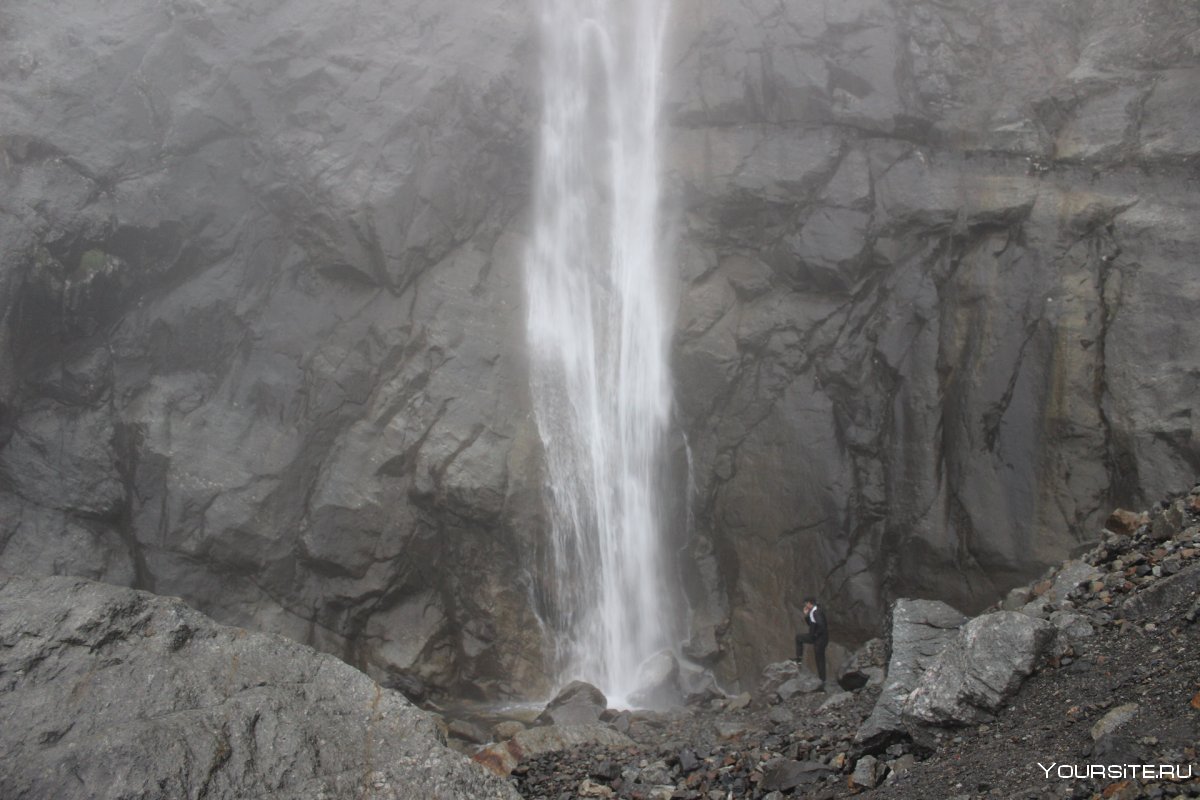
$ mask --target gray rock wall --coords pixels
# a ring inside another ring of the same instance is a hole
[[[120,8],[83,0],[58,3],[9,2],[0,16],[0,224],[3,336],[0,363],[0,567],[12,571],[80,574],[185,597],[222,621],[281,632],[342,656],[382,680],[396,670],[444,688],[535,691],[544,680],[529,564],[540,491],[519,342],[520,217],[527,205],[533,108],[531,23],[524,3],[360,2],[350,9],[330,3],[136,2]]]
[[[675,350],[679,403],[694,462],[699,561],[715,560],[715,581],[697,570],[691,592],[705,597],[696,624],[722,631],[727,674],[745,674],[789,653],[803,594],[824,596],[834,638],[862,639],[876,632],[887,602],[898,595],[936,597],[973,612],[1093,536],[1114,504],[1142,505],[1189,480],[1200,468],[1194,401],[1200,380],[1200,339],[1187,311],[1200,297],[1200,183],[1200,10],[1187,2],[937,3],[878,0],[802,3],[693,2],[678,34],[670,170],[679,212],[680,314]]]
[[[524,0],[333,4],[295,0],[266,5],[222,0],[134,1],[117,10],[94,0],[11,1],[0,12],[0,567],[11,571],[76,574],[182,596],[223,621],[278,631],[342,656],[382,679],[395,672],[457,692],[543,692],[543,638],[536,615],[542,481],[523,368],[520,269],[537,125],[535,6]],[[1200,14],[1193,3],[1103,0],[1064,4],[871,0],[808,2],[688,0],[673,25],[668,179],[678,232],[679,313],[673,360],[695,491],[685,504],[682,443],[676,528],[694,518],[682,570],[692,609],[692,651],[734,680],[790,653],[803,593],[823,596],[837,641],[868,638],[894,596],[936,596],[971,612],[1063,556],[1117,504],[1139,507],[1200,471],[1193,407],[1200,370],[1194,304],[1199,297]]]

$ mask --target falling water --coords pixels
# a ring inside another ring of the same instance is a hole
[[[638,667],[648,656],[673,643],[656,493],[671,402],[666,357],[670,324],[661,284],[659,121],[661,67],[667,0],[541,0],[544,98],[533,239],[527,255],[528,325],[534,406],[548,465],[552,525],[550,617],[560,636],[558,647],[560,679],[588,679],[619,703],[636,689]]]

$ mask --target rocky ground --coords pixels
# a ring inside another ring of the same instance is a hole
[[[1113,512],[1102,542],[1081,557],[1048,572],[1044,581],[1014,591],[992,610],[992,619],[1007,619],[1005,608],[1053,623],[1058,635],[1040,651],[1031,675],[1003,697],[993,714],[968,705],[957,710],[970,724],[926,725],[907,706],[903,724],[893,724],[887,736],[864,737],[878,698],[892,686],[879,675],[857,691],[812,691],[805,671],[788,663],[769,666],[756,692],[738,697],[702,698],[671,712],[604,713],[592,730],[606,729],[607,745],[593,742],[582,725],[555,746],[550,726],[523,731],[511,740],[520,746],[494,745],[475,757],[486,764],[500,751],[509,762],[492,768],[508,770],[522,797],[556,799],[597,797],[696,800],[799,797],[832,798],[862,794],[882,798],[1117,798],[1200,797],[1197,745],[1200,740],[1200,624],[1200,488],[1185,496],[1168,499],[1148,513]],[[874,643],[875,657],[862,656],[840,677],[843,683],[866,678],[872,661],[886,664],[889,644]],[[1122,765],[1170,765],[1188,779],[1146,775]],[[897,673],[898,644],[890,651],[889,679]],[[522,726],[509,722],[509,734]]]

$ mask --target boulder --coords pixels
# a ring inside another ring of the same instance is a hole
[[[1000,611],[978,617],[968,622],[922,675],[903,705],[903,716],[910,725],[962,726],[986,721],[1014,694],[1054,641],[1057,630],[1053,624],[1018,612]]]
[[[1054,577],[1048,589],[1040,595],[1041,599],[1055,606],[1060,606],[1080,584],[1090,581],[1097,573],[1096,568],[1080,560],[1069,560],[1060,567]]]
[[[1147,755],[1146,749],[1139,740],[1139,727],[1129,724],[1139,717],[1140,707],[1138,703],[1127,703],[1111,709],[1090,728],[1091,742],[1090,755],[1093,759],[1107,763],[1144,763]]]
[[[1150,525],[1150,537],[1157,542],[1164,542],[1177,536],[1183,529],[1186,510],[1186,504],[1182,498],[1174,501],[1166,503],[1165,507],[1158,508],[1151,514]]]
[[[883,639],[875,638],[866,642],[850,656],[839,671],[837,681],[841,688],[848,691],[854,691],[869,685],[877,685],[882,683],[886,675],[887,658],[887,646]]]
[[[762,671],[760,679],[754,695],[759,702],[764,702],[768,699],[776,696],[777,689],[788,681],[798,678],[808,671],[795,661],[788,660],[768,664]]]
[[[1063,610],[1051,613],[1048,621],[1055,627],[1058,633],[1056,642],[1061,645],[1069,645],[1077,643],[1081,640],[1092,636],[1095,632],[1093,625],[1087,617],[1075,611]]]
[[[573,681],[561,690],[536,719],[535,725],[585,725],[598,722],[607,705],[607,699],[603,692],[593,685],[583,681]]]
[[[693,662],[684,661],[679,663],[679,674],[678,679],[679,689],[686,704],[699,704],[725,697],[725,692],[720,688],[712,671]]]
[[[477,724],[467,720],[454,719],[449,721],[446,727],[448,735],[456,739],[473,744],[483,744],[489,741],[489,735]]]
[[[639,666],[637,680],[638,689],[630,696],[630,702],[640,708],[666,708],[679,705],[683,698],[679,661],[671,651],[663,650],[651,656]]]
[[[344,662],[283,638],[220,625],[175,599],[69,577],[32,578],[0,576],[0,748],[5,764],[0,771],[0,797],[105,800],[130,797],[289,798],[328,796],[396,800],[411,797],[516,799],[514,790],[442,744],[434,721],[398,693],[384,689]]]
[[[1200,593],[1200,563],[1192,563],[1175,574],[1157,581],[1128,598],[1122,606],[1126,618],[1139,620],[1155,618],[1169,615],[1173,609],[1185,611]]]
[[[522,731],[526,730],[528,726],[524,723],[516,720],[507,720],[496,723],[492,728],[492,736],[495,741],[504,741],[512,738]]]
[[[1001,603],[1001,610],[1019,610],[1028,604],[1032,598],[1032,593],[1029,587],[1025,586],[1016,587],[1009,591]]]
[[[875,756],[867,755],[858,760],[849,779],[850,788],[871,789],[876,787],[882,778],[882,774],[885,770]]]
[[[865,752],[880,752],[895,738],[908,735],[903,716],[903,705],[909,694],[917,685],[921,676],[955,637],[960,626],[967,621],[966,617],[948,605],[939,601],[900,599],[893,605],[888,672],[879,697],[871,713],[855,733],[855,745]]]
[[[727,719],[719,719],[713,724],[713,729],[719,739],[726,740],[738,739],[749,731],[749,725],[745,722],[737,720]]]
[[[1111,512],[1105,522],[1105,530],[1124,536],[1132,536],[1141,526],[1149,522],[1149,515],[1145,513],[1137,513],[1124,509],[1118,508]]]
[[[786,706],[778,705],[771,708],[768,714],[768,720],[772,723],[778,726],[790,726],[794,724],[795,720],[795,716]]]
[[[806,694],[820,691],[824,685],[820,678],[803,667],[801,674],[794,678],[787,680],[776,689],[775,693],[779,700],[786,701],[799,694]]]

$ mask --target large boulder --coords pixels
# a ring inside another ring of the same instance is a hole
[[[510,800],[517,796],[511,788],[445,746],[433,721],[396,692],[387,691],[339,660],[277,636],[221,626],[177,600],[78,579],[0,576],[0,796],[14,800],[100,800],[135,797],[277,798],[353,797],[390,800],[414,797]]]
[[[923,674],[956,636],[959,628],[967,621],[966,617],[948,605],[939,601],[900,599],[893,605],[890,635],[890,656],[887,673],[881,692],[871,713],[855,733],[855,746],[864,752],[881,752],[892,740],[908,735],[903,715],[905,701],[919,683]]]
[[[965,624],[953,640],[924,672],[903,704],[903,717],[911,725],[963,726],[988,720],[1017,690],[1055,640],[1057,630],[1054,624],[1014,611],[999,611],[978,617]]]
[[[535,720],[536,724],[543,726],[552,725],[584,725],[598,722],[607,705],[607,699],[603,692],[593,685],[583,681],[573,681],[561,690],[557,694]]]
[[[649,709],[658,708],[666,708],[680,704],[684,697],[681,682],[681,666],[676,656],[670,650],[663,650],[652,655],[639,665],[636,680],[638,689],[631,694],[629,700],[636,707]]]

